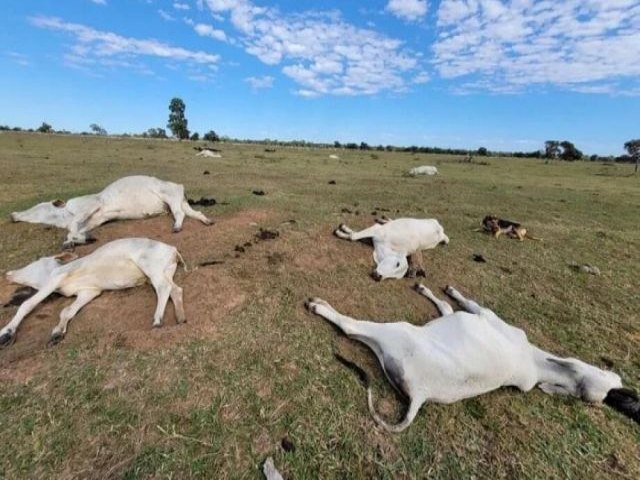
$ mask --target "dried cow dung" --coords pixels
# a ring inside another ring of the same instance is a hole
[[[198,200],[189,199],[187,200],[190,206],[191,205],[196,205],[208,207],[206,206],[212,206],[217,204],[217,201],[212,197],[202,197]]]
[[[254,190],[251,192],[255,195],[260,196],[264,196],[265,194],[266,193],[262,190]]]
[[[278,237],[279,237],[279,232],[274,230],[268,230],[260,228],[259,232],[255,235],[257,239],[263,240],[267,240],[274,239]]]

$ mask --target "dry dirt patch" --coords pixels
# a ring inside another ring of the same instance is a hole
[[[215,337],[218,326],[230,312],[243,304],[249,291],[233,275],[232,263],[252,260],[243,256],[236,258],[233,253],[233,247],[236,243],[250,239],[272,216],[269,211],[254,209],[215,219],[215,225],[208,227],[187,218],[182,232],[175,234],[171,232],[171,220],[166,215],[139,221],[115,222],[98,228],[95,232],[98,243],[78,247],[75,252],[83,256],[112,240],[133,236],[143,236],[175,245],[187,261],[189,272],[178,269],[175,280],[184,290],[184,301],[188,324],[176,325],[173,304],[168,302],[162,328],[152,329],[151,324],[156,302],[155,292],[149,284],[128,290],[105,292],[83,309],[71,323],[67,336],[55,349],[69,349],[92,342],[98,349],[127,348],[146,350],[168,346],[189,338]],[[48,339],[51,331],[58,321],[60,311],[74,299],[60,298],[41,305],[25,319],[18,332],[16,343],[10,347],[0,351],[0,381],[9,380],[24,382],[46,367]],[[5,304],[17,287],[2,278],[0,282],[0,303]],[[224,259],[224,263],[209,267],[197,267],[201,261],[212,258]],[[17,307],[6,308],[3,317],[7,321],[14,315]]]

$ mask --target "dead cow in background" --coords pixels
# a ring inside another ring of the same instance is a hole
[[[73,254],[67,253],[52,257],[44,257],[19,270],[7,272],[6,276],[9,281],[34,288],[38,292],[22,304],[11,321],[0,332],[0,346],[6,346],[13,342],[18,328],[22,321],[33,309],[53,292],[68,296],[77,296],[73,303],[62,310],[59,323],[52,331],[50,343],[57,343],[65,336],[69,321],[86,305],[106,290],[120,290],[143,284],[148,279],[156,291],[157,297],[157,305],[153,318],[153,327],[160,327],[169,296],[173,302],[178,323],[185,323],[182,289],[172,281],[177,268],[178,260],[185,264],[176,247],[145,238],[127,238],[113,241],[104,245],[85,257],[79,258]]]

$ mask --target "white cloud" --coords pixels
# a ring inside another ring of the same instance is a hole
[[[201,51],[195,51],[173,46],[153,39],[140,39],[122,36],[115,33],[97,30],[84,25],[66,22],[58,18],[40,16],[29,18],[30,23],[37,27],[67,33],[73,36],[75,41],[64,58],[67,65],[80,68],[91,69],[94,74],[96,68],[112,69],[117,68],[129,68],[144,74],[154,74],[151,70],[137,60],[142,57],[167,59],[173,62],[183,62],[194,68],[209,70],[215,70],[220,56]]]
[[[428,7],[426,0],[389,0],[385,9],[394,15],[406,21],[417,21],[421,19],[426,15]]]
[[[175,17],[174,17],[165,11],[161,9],[158,9],[158,14],[166,21],[175,21]]]
[[[220,41],[227,42],[227,37],[224,31],[220,29],[216,29],[209,25],[199,23],[194,25],[194,29],[198,35],[202,36],[206,36]]]
[[[517,92],[533,85],[550,85],[583,92],[602,93],[611,91],[611,79],[624,79],[637,83],[640,75],[640,64],[632,59],[640,58],[640,0],[566,0],[559,2],[548,0],[442,0],[437,14],[438,38],[433,47],[433,62],[439,74],[447,78],[459,78],[469,81],[457,88],[462,91],[487,90],[498,92]]]
[[[22,66],[26,67],[31,65],[31,63],[26,55],[17,52],[9,51],[4,53],[6,54],[5,55],[9,57],[12,61]]]
[[[89,0],[93,3],[99,5],[107,5],[107,4],[106,0]]]
[[[417,56],[406,48],[401,41],[381,34],[371,29],[359,28],[344,21],[339,13],[310,11],[299,14],[284,14],[274,8],[257,7],[249,0],[206,0],[206,4],[212,13],[226,15],[239,35],[238,41],[247,52],[269,65],[280,65],[283,73],[300,86],[296,93],[302,96],[335,95],[369,95],[389,90],[394,91],[404,91],[410,83],[409,77],[415,74],[418,63]]]
[[[190,10],[190,6],[187,4],[186,3],[174,2],[173,4],[173,8],[177,10],[184,10],[182,11]]]
[[[254,77],[253,76],[245,79],[246,82],[250,85],[253,90],[257,90],[261,89],[272,88],[274,80],[274,78],[270,76]]]

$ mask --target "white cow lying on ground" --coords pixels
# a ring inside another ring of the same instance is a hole
[[[348,336],[364,343],[375,353],[385,374],[393,386],[410,401],[405,419],[395,425],[387,424],[375,411],[366,373],[360,367],[338,356],[342,362],[356,370],[367,386],[368,406],[373,419],[388,431],[399,433],[411,424],[423,403],[431,402],[448,404],[485,393],[504,386],[514,386],[525,392],[537,386],[547,394],[569,394],[591,403],[605,402],[640,423],[640,402],[634,391],[623,389],[620,377],[615,373],[603,370],[573,358],[561,358],[544,351],[529,343],[525,332],[504,322],[493,312],[464,297],[452,287],[447,287],[446,292],[468,312],[455,312],[447,302],[437,299],[424,285],[416,285],[416,290],[435,303],[442,316],[422,326],[416,326],[405,322],[383,323],[356,320],[339,313],[322,299],[310,299],[306,304],[308,309],[337,326]]]
[[[148,278],[157,293],[157,305],[153,319],[153,327],[160,327],[169,296],[173,302],[178,323],[186,322],[183,306],[182,289],[172,282],[179,259],[186,268],[182,258],[176,248],[160,242],[144,238],[128,238],[113,241],[104,245],[85,257],[79,258],[70,252],[53,257],[44,257],[19,270],[11,271],[6,274],[8,280],[15,283],[26,285],[36,289],[37,293],[22,304],[11,321],[0,332],[0,346],[6,346],[13,342],[18,328],[23,319],[41,302],[52,293],[56,292],[65,296],[77,296],[76,300],[61,311],[59,324],[52,331],[50,343],[54,344],[60,341],[66,333],[69,321],[77,314],[79,310],[106,290],[120,290],[143,284]]]
[[[173,228],[175,233],[181,230],[185,215],[198,220],[207,225],[213,224],[211,220],[201,213],[192,209],[184,198],[184,186],[147,176],[128,176],[115,181],[99,193],[73,198],[66,202],[59,200],[41,203],[25,211],[11,213],[11,219],[17,222],[42,223],[68,229],[68,235],[64,245],[68,247],[78,244],[82,244],[92,240],[88,235],[91,230],[108,221],[119,219],[138,219],[159,214],[169,209],[175,220]]]
[[[204,149],[195,155],[198,156],[208,158],[221,158],[221,154],[207,149]]]
[[[373,257],[377,266],[372,275],[374,279],[379,280],[389,278],[413,277],[417,275],[424,275],[424,269],[422,263],[422,250],[431,249],[441,243],[448,244],[449,240],[438,220],[432,219],[400,218],[395,220],[388,220],[358,232],[353,231],[342,223],[334,232],[338,237],[354,241],[368,238],[372,238],[374,250]]]
[[[434,166],[419,166],[413,168],[409,170],[408,174],[411,176],[424,175],[428,175],[430,176],[439,174],[438,173],[438,169]]]

